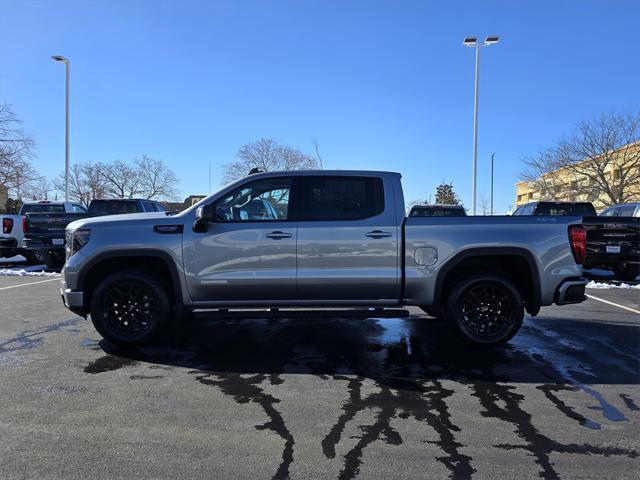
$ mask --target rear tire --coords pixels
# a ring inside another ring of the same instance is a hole
[[[624,267],[614,267],[615,278],[619,280],[626,281],[633,281],[637,278],[640,273],[640,266],[636,265],[627,265]]]
[[[30,266],[31,265],[38,265],[44,263],[43,259],[41,255],[37,255],[37,251],[24,251],[20,254],[25,257],[26,261],[26,265]]]
[[[61,269],[64,265],[65,261],[65,257],[63,253],[55,253],[45,252],[44,255],[44,262],[49,269]]]
[[[506,343],[517,333],[521,326],[524,316],[524,308],[522,296],[505,276],[489,273],[480,273],[462,279],[453,288],[448,298],[446,312],[447,321],[454,331],[465,340],[477,345],[490,347]]]
[[[162,284],[149,274],[142,271],[132,270],[112,274],[99,283],[91,298],[90,315],[95,328],[106,339],[116,344],[129,346],[143,344],[154,338],[164,325],[168,323],[171,315],[171,307],[167,292]]]

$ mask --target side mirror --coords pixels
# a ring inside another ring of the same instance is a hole
[[[202,233],[208,231],[208,223],[213,222],[216,216],[213,205],[209,204],[199,206],[196,210],[194,226],[193,227],[194,231]]]

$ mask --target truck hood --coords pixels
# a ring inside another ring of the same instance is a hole
[[[185,220],[172,216],[168,216],[163,212],[151,212],[147,213],[123,214],[94,217],[81,219],[68,224],[67,229],[71,230],[75,230],[79,228],[109,227],[128,226],[127,224],[151,225],[162,224],[181,224]]]

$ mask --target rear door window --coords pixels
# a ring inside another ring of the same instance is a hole
[[[629,205],[625,206],[619,207],[619,216],[626,217],[630,217],[634,215],[635,211],[635,206],[633,205]]]
[[[146,200],[142,200],[141,203],[144,210],[144,212],[152,212],[156,211],[155,206],[154,208],[153,202]]]
[[[77,204],[73,204],[72,207],[72,213],[85,213],[87,209],[82,206]]]
[[[303,198],[302,206],[299,212],[299,220],[307,221],[357,220],[372,217],[383,212],[384,208],[384,195],[382,179],[375,177],[340,177],[336,176],[316,177],[302,177],[302,186],[301,190]]]

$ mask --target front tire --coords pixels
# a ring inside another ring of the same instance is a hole
[[[494,346],[506,343],[517,333],[521,326],[524,316],[524,307],[521,293],[503,276],[490,273],[482,273],[467,277],[459,281],[453,288],[448,298],[446,312],[447,320],[453,330],[465,340],[477,345],[488,346]]]
[[[147,342],[153,338],[169,320],[171,311],[168,295],[163,285],[150,275],[142,271],[132,270],[112,274],[99,283],[91,298],[90,315],[95,328],[106,339],[116,344],[129,346],[142,344]]]

